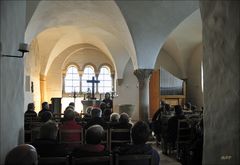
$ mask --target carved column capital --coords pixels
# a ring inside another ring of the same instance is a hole
[[[145,85],[146,80],[148,80],[153,71],[153,69],[138,69],[134,71],[134,74],[137,78],[139,82],[139,88],[143,88]]]

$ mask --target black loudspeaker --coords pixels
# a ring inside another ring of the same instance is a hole
[[[61,112],[61,106],[62,108],[61,102],[61,98],[51,98],[52,105],[52,109],[53,113],[54,113],[57,114],[55,113],[60,114]]]

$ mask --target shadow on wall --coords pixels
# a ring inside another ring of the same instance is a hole
[[[19,130],[18,139],[18,144],[23,144],[24,142],[24,128],[23,127]]]

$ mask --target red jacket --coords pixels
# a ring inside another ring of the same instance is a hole
[[[82,128],[82,126],[78,124],[76,124],[78,123],[74,120],[70,121],[66,121],[60,126],[60,130],[81,130]],[[79,133],[62,133],[61,138],[62,136],[62,140],[69,142],[80,141],[81,139],[81,134]]]

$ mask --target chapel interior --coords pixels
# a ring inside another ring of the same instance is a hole
[[[56,113],[63,113],[70,102],[74,102],[76,113],[87,113],[86,107],[98,103],[104,99],[105,92],[109,92],[113,103],[112,111],[118,113],[127,108],[130,112],[131,121],[135,123],[140,120],[151,122],[154,115],[161,106],[161,100],[172,106],[180,105],[185,109],[187,102],[191,104],[202,118],[204,127],[202,159],[202,164],[211,165],[219,164],[230,165],[236,165],[240,163],[240,120],[239,106],[240,34],[240,3],[236,1],[212,1],[208,0],[176,1],[144,1],[140,0],[132,1],[112,0],[88,1],[78,1],[58,0],[54,1],[34,0],[9,1],[3,0],[0,4],[0,63],[1,90],[0,107],[0,164],[4,164],[6,154],[15,146],[24,143],[24,115],[29,103],[34,102],[37,114],[41,109],[41,104],[46,101]],[[18,51],[20,43],[27,43],[29,52],[25,52],[23,58],[5,57],[3,55],[17,56],[22,54]],[[100,81],[96,83],[87,83],[93,78]],[[91,96],[93,89],[95,98]]]

